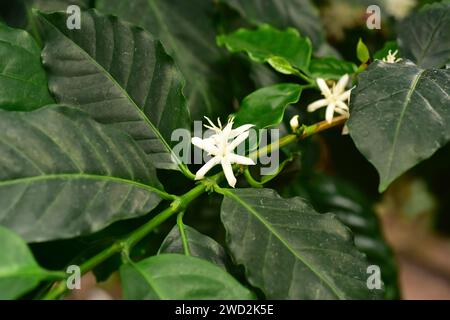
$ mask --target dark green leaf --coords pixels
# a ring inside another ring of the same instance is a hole
[[[215,36],[214,5],[213,1],[197,0],[135,0],[126,2],[122,0],[98,0],[95,7],[106,13],[112,13],[124,19],[144,28],[161,40],[178,65],[185,76],[187,82],[185,91],[193,119],[199,120],[206,116],[214,117],[228,115],[232,102],[230,95],[231,87],[224,77],[225,72],[220,65],[225,56],[215,42]]]
[[[380,192],[384,191],[390,183],[403,173],[431,155],[450,140],[450,70],[424,70],[410,63],[385,63],[378,60],[359,76],[359,84],[352,94],[351,116],[348,123],[351,135],[358,149],[377,169],[380,176]]]
[[[252,93],[243,100],[241,104],[240,109],[235,118],[236,125],[251,124],[255,125],[256,128],[265,128],[277,125],[282,122],[285,109],[289,105],[298,102],[302,91],[302,86],[296,84],[282,83],[260,89]]]
[[[161,192],[156,188],[161,188],[152,164],[133,140],[122,132],[107,126],[98,124],[81,111],[65,107],[50,106],[27,113],[0,111],[0,224],[14,230],[29,242],[35,242],[73,237],[99,230],[115,221],[146,214],[161,201]]]
[[[26,5],[31,8],[35,8],[45,12],[60,11],[65,11],[71,5],[76,5],[80,7],[80,9],[85,9],[89,8],[89,4],[90,0],[25,0]]]
[[[385,288],[385,299],[398,299],[400,295],[398,285],[397,269],[393,254],[384,239],[378,221],[376,214],[373,209],[374,203],[367,198],[361,191],[353,185],[337,178],[317,173],[313,174],[302,175],[292,184],[286,187],[282,196],[299,196],[306,199],[311,202],[315,209],[322,213],[331,212],[335,213],[342,222],[351,229],[354,234],[356,248],[366,254],[370,263],[380,267],[383,281]]]
[[[163,254],[151,257],[139,262],[123,265],[120,271],[125,299],[154,300],[158,299],[175,300],[180,300],[191,299],[195,300],[204,299],[218,299],[222,300],[253,299],[253,294],[239,283],[232,276],[213,264],[202,259],[176,254]]]
[[[228,257],[222,246],[213,239],[199,232],[193,228],[186,225],[183,225],[184,230],[190,255],[196,257],[206,260],[215,264],[226,270],[226,268],[229,262]],[[180,232],[179,226],[175,225],[162,243],[158,253],[177,253],[184,254],[184,250]]]
[[[102,15],[93,10],[82,12],[80,30],[69,30],[66,26],[67,17],[64,13],[39,14],[38,18],[42,27],[45,44],[42,55],[44,64],[48,71],[50,89],[60,103],[74,105],[87,112],[96,120],[102,123],[112,125],[129,133],[150,156],[154,165],[158,168],[173,169],[185,167],[171,150],[171,135],[174,130],[180,128],[189,128],[190,124],[189,115],[182,92],[183,80],[173,61],[165,52],[160,42],[153,40],[149,34],[141,29],[122,22],[115,17]]]
[[[370,291],[366,285],[368,264],[363,256],[354,246],[352,236],[348,229],[331,214],[318,214],[300,198],[283,199],[271,189],[241,189],[231,190],[227,189],[223,191],[225,197],[222,205],[221,216],[227,232],[227,238],[231,252],[238,264],[243,264],[246,269],[248,281],[254,286],[262,289],[268,299],[367,299],[377,297],[381,290]]]
[[[33,38],[25,30],[15,29],[11,28],[0,22],[0,109],[23,111],[29,111],[54,102],[48,90],[47,78],[40,60],[40,49]]]
[[[310,0],[256,0],[221,0],[229,5],[236,10],[245,18],[249,21],[257,25],[267,23],[277,28],[284,29],[290,27],[294,27],[300,32],[310,38],[317,48],[323,43],[325,37],[318,10],[313,5]]]
[[[43,280],[50,278],[55,277],[55,274],[45,270],[38,265],[29,249],[24,241],[18,236],[4,227],[0,226],[0,241],[2,248],[0,251],[0,300],[16,299],[34,288]]]
[[[422,67],[425,68],[441,67],[450,62],[450,2],[442,3],[437,3],[425,6],[418,12],[403,21],[399,28],[399,34],[398,41],[401,52],[407,58],[412,60]]]
[[[322,58],[312,59],[310,64],[309,71],[309,75],[314,78],[332,79],[337,80],[344,75],[347,74],[351,75],[357,70],[357,66],[353,63],[336,59],[332,57]]]
[[[290,28],[282,31],[274,28],[269,25],[261,25],[256,30],[246,29],[240,29],[233,33],[226,35],[221,35],[216,38],[219,45],[224,45],[230,52],[246,52],[252,60],[261,63],[268,63],[279,72],[285,74],[299,74],[299,70],[306,72],[308,70],[312,52],[311,41],[307,38],[301,37],[296,29]]]

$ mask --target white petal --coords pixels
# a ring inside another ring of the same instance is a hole
[[[341,101],[337,101],[336,104],[338,108],[344,110],[344,111],[349,112],[349,108],[348,107],[346,103],[345,105],[345,103]]]
[[[227,151],[230,152],[231,152],[245,140],[248,138],[249,134],[249,132],[244,132],[232,141],[227,147]]]
[[[343,128],[342,133],[342,135],[348,135],[349,133],[349,129],[347,125],[346,124]]]
[[[204,178],[205,174],[210,170],[216,165],[220,163],[221,157],[215,157],[210,160],[197,171],[195,178],[195,180],[199,180]]]
[[[335,108],[336,107],[335,104],[329,104],[326,110],[326,114],[325,118],[328,123],[331,123],[333,119]]]
[[[308,105],[307,110],[309,112],[313,112],[320,108],[324,107],[328,105],[328,100],[326,99],[322,99]]]
[[[345,92],[340,95],[337,99],[338,100],[342,101],[346,101],[350,99],[351,93],[352,90],[349,90]]]
[[[247,157],[242,156],[235,154],[231,153],[227,155],[228,160],[232,163],[240,164],[245,165],[255,165],[256,163],[251,159]]]
[[[245,124],[247,125],[243,125],[237,128],[232,130],[230,134],[229,138],[232,139],[247,131],[253,127],[255,126],[251,124]]]
[[[347,117],[351,116],[350,115],[349,111],[344,109],[339,108],[335,108],[334,112],[339,113],[337,114],[343,115]]]
[[[334,89],[334,93],[337,95],[343,93],[350,79],[348,74],[345,74],[345,75],[341,77]]]
[[[198,137],[194,137],[191,139],[191,143],[195,146],[203,150],[204,150],[210,154],[214,154],[215,155],[219,153],[219,151],[217,147],[215,146],[214,142],[215,142],[214,138],[212,138],[202,139]]]
[[[222,158],[221,163],[226,178],[229,185],[234,188],[235,185],[237,181],[234,175],[232,167],[230,161],[229,161],[226,156],[225,158]]]
[[[331,96],[331,92],[325,80],[321,78],[318,78],[317,81],[317,83],[322,93],[325,97],[327,97]]]

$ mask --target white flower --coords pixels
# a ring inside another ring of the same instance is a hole
[[[214,157],[197,171],[195,178],[197,180],[203,179],[206,173],[216,165],[221,164],[223,170],[229,185],[234,188],[236,181],[233,171],[232,164],[255,165],[255,163],[252,159],[232,153],[235,148],[248,138],[249,134],[248,130],[254,126],[249,124],[241,126],[235,129],[232,129],[234,119],[230,118],[226,126],[223,128],[219,118],[217,127],[209,118],[205,117],[211,126],[204,125],[205,127],[214,131],[215,133],[211,137],[204,139],[193,137],[191,141],[193,145],[194,145],[201,149],[205,150],[208,154]]]
[[[406,17],[414,8],[417,4],[417,0],[384,0],[385,4],[386,11],[393,16],[398,19],[402,19]]]
[[[295,115],[295,116],[291,118],[290,122],[290,126],[293,132],[296,132],[299,127],[299,115]]]
[[[389,63],[396,63],[402,61],[402,59],[401,58],[397,58],[396,55],[398,54],[398,50],[396,50],[393,54],[391,49],[390,51],[389,49],[388,55],[384,58],[383,59],[384,62]]]
[[[313,112],[322,107],[327,107],[326,112],[326,121],[331,124],[335,112],[344,116],[349,117],[349,109],[347,103],[345,103],[349,101],[352,89],[345,91],[345,90],[350,79],[349,75],[346,74],[339,80],[337,84],[333,83],[333,85],[330,90],[324,79],[318,78],[317,83],[322,93],[325,98],[317,101],[311,104],[307,107],[308,112]]]

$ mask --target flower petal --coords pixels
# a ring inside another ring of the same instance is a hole
[[[344,74],[346,75],[342,76],[336,85],[334,89],[334,93],[335,95],[339,95],[344,92],[345,89],[348,83],[350,78],[348,74]]]
[[[217,147],[215,146],[215,142],[214,138],[212,138],[202,139],[198,137],[194,137],[191,139],[191,143],[195,146],[203,150],[204,150],[210,154],[211,154],[215,155],[219,153],[219,151]]]
[[[233,164],[251,165],[255,165],[256,163],[251,159],[247,157],[242,156],[235,154],[231,153],[227,155],[228,160]]]
[[[210,170],[216,165],[220,163],[221,159],[221,157],[217,157],[217,156],[210,160],[197,171],[195,178],[195,180],[199,180],[204,178],[205,174]]]
[[[229,185],[233,188],[234,188],[237,181],[234,175],[232,167],[230,162],[227,157],[225,157],[221,159],[221,162],[222,168],[225,174],[225,176]]]
[[[329,103],[327,99],[322,99],[308,105],[307,110],[309,112],[313,112],[320,108],[327,106]]]
[[[245,124],[247,125],[243,125],[237,128],[232,130],[230,134],[229,138],[232,139],[247,131],[256,125],[250,124]]]
[[[231,152],[244,141],[248,138],[249,134],[249,132],[244,132],[232,141],[227,147],[227,151],[230,152]]]
[[[351,95],[352,90],[352,89],[345,92],[338,96],[336,100],[344,101],[348,101],[349,100]]]
[[[336,106],[334,103],[330,103],[332,104],[329,104],[326,110],[326,114],[325,118],[328,123],[331,123],[333,119],[334,115],[334,113]]]
[[[318,78],[317,81],[317,83],[322,93],[325,97],[330,97],[332,95],[330,90],[324,79],[320,78]]]
[[[337,107],[338,108],[343,110],[349,112],[349,107],[345,103],[341,101],[337,101],[336,103]]]

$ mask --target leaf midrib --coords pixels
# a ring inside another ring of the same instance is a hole
[[[117,177],[97,175],[93,174],[77,173],[69,174],[65,173],[63,174],[58,174],[38,175],[38,176],[22,178],[7,180],[0,181],[0,187],[7,186],[24,183],[30,183],[49,180],[67,179],[68,180],[85,179],[101,181],[114,182],[132,185],[138,188],[146,190],[152,192],[156,193],[164,198],[168,195],[164,192],[156,188],[149,185],[126,179]]]
[[[344,300],[345,296],[341,295],[338,288],[336,288],[318,271],[311,265],[300,256],[297,253],[290,245],[290,244],[286,242],[270,224],[267,220],[260,216],[256,210],[252,206],[248,204],[236,194],[228,190],[223,190],[224,195],[232,198],[236,201],[256,217],[276,238],[299,260],[308,268],[321,280],[330,288],[337,298]]]

